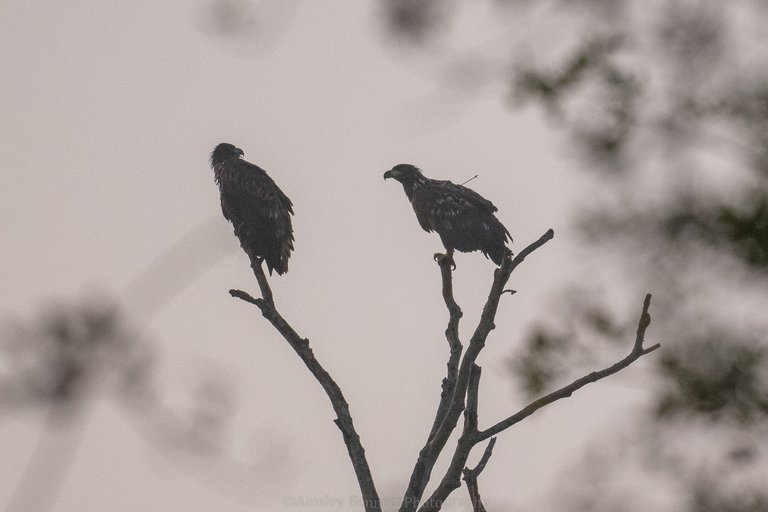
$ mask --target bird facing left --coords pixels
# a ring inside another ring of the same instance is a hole
[[[291,217],[294,213],[292,203],[265,170],[243,159],[244,153],[240,148],[228,143],[221,143],[216,146],[210,157],[210,163],[214,173],[214,179],[219,188],[223,216],[234,225],[234,233],[251,261],[252,265],[260,265],[261,261],[265,261],[270,273],[274,270],[281,275],[288,271],[288,261],[293,250],[294,238]]]

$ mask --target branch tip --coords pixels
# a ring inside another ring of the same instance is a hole
[[[258,306],[260,300],[255,298],[246,292],[238,289],[230,289],[229,292],[230,296]]]

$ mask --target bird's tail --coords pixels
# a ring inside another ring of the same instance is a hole
[[[506,257],[512,257],[514,253],[506,246],[503,245],[499,247],[496,247],[487,253],[487,256],[498,266],[500,266]]]
[[[292,234],[290,236],[282,238],[272,252],[265,259],[271,276],[272,270],[276,271],[280,275],[285,274],[288,270],[288,263],[293,247],[293,237]]]
[[[490,248],[487,255],[497,266],[501,265],[505,257],[511,257],[513,253],[506,244],[507,240],[512,243],[512,238],[506,227],[494,217],[490,230],[486,232],[488,237],[487,244]]]

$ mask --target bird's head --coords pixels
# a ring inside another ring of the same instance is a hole
[[[241,149],[229,143],[220,143],[214,148],[210,158],[212,164],[220,163],[228,159],[241,157],[245,154]]]
[[[424,178],[419,169],[411,164],[398,164],[388,171],[384,173],[384,179],[392,178],[404,184],[407,184]]]

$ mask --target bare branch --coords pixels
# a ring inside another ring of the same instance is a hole
[[[455,387],[459,363],[463,349],[458,330],[463,313],[461,309],[454,299],[452,281],[452,267],[449,259],[439,260],[442,280],[442,294],[449,313],[449,319],[445,334],[449,345],[450,353],[447,365],[447,376],[443,379],[441,396],[431,431],[428,438],[428,443],[432,439],[443,420],[450,404]]]
[[[477,444],[478,428],[479,385],[481,374],[481,368],[473,363],[470,367],[470,374],[467,388],[466,405],[464,412],[464,425],[462,434],[459,439],[448,470],[437,488],[432,495],[420,508],[420,512],[427,511],[440,510],[444,501],[450,494],[454,490],[460,486],[460,476],[472,449]]]
[[[534,401],[515,414],[479,433],[479,440],[483,440],[495,435],[526,418],[547,405],[562,398],[570,397],[575,391],[588,384],[600,380],[616,373],[627,367],[641,357],[659,348],[659,343],[647,348],[643,348],[643,342],[646,330],[650,323],[650,315],[648,311],[652,294],[646,294],[641,315],[638,326],[636,339],[631,352],[623,359],[612,365],[602,370],[592,372],[555,391],[544,396]]]
[[[527,256],[553,238],[555,233],[550,229],[536,241],[524,249],[513,259],[509,257],[505,258],[499,268],[495,270],[493,283],[479,322],[461,361],[449,405],[437,429],[433,428],[428,442],[420,452],[399,510],[401,512],[414,512],[418,507],[436,461],[457,424],[460,414],[464,410],[471,369],[477,357],[484,346],[488,334],[495,328],[494,321],[499,301],[512,272]],[[462,455],[455,453],[454,460],[460,460]],[[441,271],[445,282],[445,270],[441,265]],[[471,445],[465,454],[468,456]],[[459,475],[464,463],[459,468]]]
[[[365,512],[381,512],[380,502],[360,438],[354,427],[348,404],[341,390],[330,375],[316,359],[307,339],[301,338],[285,319],[280,315],[274,305],[270,288],[260,265],[252,265],[264,298],[257,299],[240,290],[229,290],[231,296],[257,306],[265,317],[292,347],[325,391],[337,416],[334,422],[341,432],[361,490]]]
[[[453,490],[460,486],[459,475],[467,460],[473,446],[478,443],[493,436],[526,418],[547,405],[562,398],[571,396],[573,392],[588,384],[610,376],[625,368],[641,357],[659,348],[659,343],[647,348],[643,348],[643,341],[646,330],[650,323],[649,310],[651,295],[647,294],[644,301],[643,308],[638,325],[636,340],[630,353],[625,358],[605,369],[591,373],[578,379],[564,387],[536,400],[515,414],[485,430],[481,431],[468,427],[465,418],[465,429],[459,440],[451,462],[441,482],[430,497],[419,509],[419,512],[435,512],[440,510],[442,505]],[[468,394],[467,404],[468,410],[470,402]]]
[[[481,474],[487,464],[488,460],[489,460],[496,442],[497,437],[492,437],[484,452],[484,453],[476,467],[471,470],[465,468],[464,472],[465,474],[470,473],[475,478]]]
[[[651,321],[651,317],[649,313],[649,310],[651,298],[651,294],[646,294],[644,301],[643,306],[636,333],[636,338],[633,349],[633,352],[637,352],[642,350],[642,346],[644,341],[645,333]]]
[[[484,469],[491,455],[496,442],[497,437],[492,437],[483,454],[482,458],[475,468],[471,469],[465,467],[463,471],[463,478],[466,483],[468,491],[473,508],[473,512],[487,512],[482,502],[479,490],[477,479]]]
[[[470,376],[467,391],[466,408],[464,412],[465,419],[464,432],[470,432],[473,434],[477,432],[478,422],[479,385],[481,374],[481,367],[473,363],[470,368]]]

